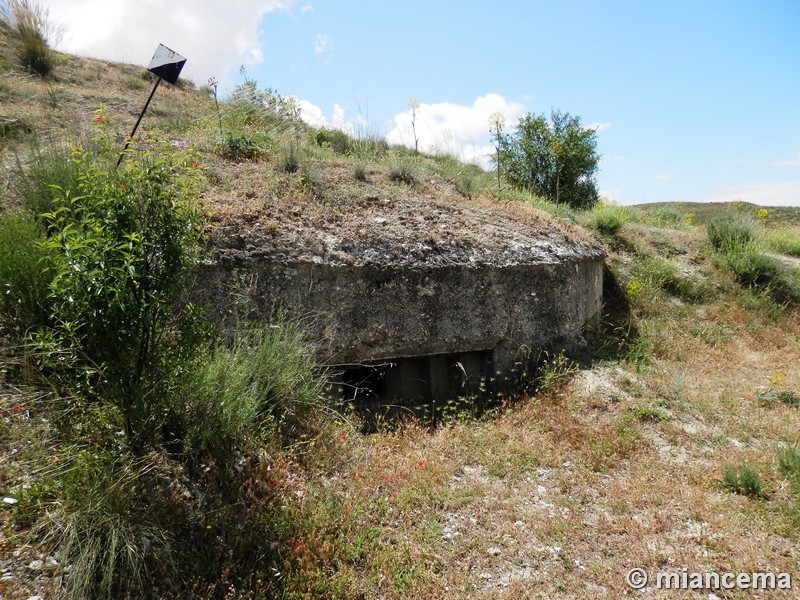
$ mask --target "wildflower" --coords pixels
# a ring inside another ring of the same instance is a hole
[[[125,183],[120,183],[120,186],[118,186],[122,189],[125,189]]]
[[[392,477],[388,476],[383,476],[383,480],[384,482],[388,482],[392,481]]]
[[[419,468],[425,468],[426,464],[425,465],[425,461],[418,461],[417,466]]]
[[[268,482],[269,485],[271,486],[275,486],[277,485],[277,481],[274,479],[270,479]]]
[[[208,530],[212,529],[212,525],[208,524],[210,525],[206,525],[206,529]]]
[[[22,406],[18,404],[15,404],[12,408],[13,411],[18,412],[22,410]]]
[[[341,434],[339,437],[339,441],[343,442],[346,441],[347,437],[345,434]]]
[[[102,123],[103,121],[103,117],[101,116],[97,116],[96,118],[96,122],[98,123]]]
[[[195,169],[199,167],[199,164],[197,163],[193,163],[192,166],[192,168],[196,168]]]

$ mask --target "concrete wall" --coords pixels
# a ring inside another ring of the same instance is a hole
[[[404,395],[427,389],[432,396],[454,386],[452,370],[454,360],[463,366],[476,360],[486,369],[486,360],[474,356],[490,357],[490,370],[503,373],[513,369],[522,348],[573,348],[581,344],[584,325],[599,316],[601,305],[603,256],[596,252],[573,252],[566,260],[526,264],[484,265],[454,264],[436,266],[388,267],[332,264],[310,261],[285,262],[268,256],[238,260],[222,260],[199,268],[195,298],[207,301],[218,320],[224,320],[244,293],[266,317],[277,304],[295,315],[307,315],[306,324],[319,345],[319,356],[325,363],[342,365],[394,361],[399,372],[386,374],[388,390]],[[419,384],[420,373],[428,373],[428,382]],[[404,370],[415,375],[402,376]]]

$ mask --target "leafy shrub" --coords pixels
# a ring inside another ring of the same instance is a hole
[[[251,130],[270,132],[288,127],[301,126],[298,109],[294,101],[290,98],[281,96],[271,89],[259,89],[256,81],[246,77],[244,82],[236,86],[229,98],[223,105],[221,111],[222,122],[225,129],[234,131]]]
[[[315,140],[318,146],[329,148],[338,154],[349,154],[351,150],[352,144],[351,138],[344,131],[333,129],[320,129],[315,136]]]
[[[56,187],[53,211],[43,214],[49,235],[42,245],[48,255],[51,312],[48,325],[31,336],[41,355],[41,367],[66,389],[76,389],[89,396],[99,395],[116,403],[124,415],[124,426],[130,443],[141,450],[164,414],[164,408],[152,405],[168,383],[167,373],[176,366],[170,362],[183,353],[182,342],[189,343],[197,316],[192,308],[178,301],[188,273],[198,255],[202,224],[194,203],[203,182],[186,156],[169,151],[167,142],[153,150],[132,154],[119,170],[107,168],[117,152],[95,158],[84,152],[76,152],[72,159],[80,175],[73,188]]]
[[[714,249],[721,250],[737,246],[745,246],[754,242],[759,238],[762,228],[756,218],[749,213],[741,211],[732,211],[716,217],[709,221],[707,225],[707,236]]]
[[[743,495],[751,498],[758,499],[766,497],[766,494],[758,472],[754,469],[744,464],[738,468],[729,465],[724,468],[721,483],[723,490],[732,493]]]
[[[221,145],[221,155],[232,160],[253,160],[265,154],[270,146],[271,139],[268,136],[250,131],[245,132],[237,131],[232,132],[227,132],[223,137]]]
[[[30,328],[40,326],[46,322],[47,314],[48,279],[41,263],[47,255],[40,243],[44,238],[44,232],[32,218],[20,213],[0,214],[0,328],[4,327],[20,338]]]

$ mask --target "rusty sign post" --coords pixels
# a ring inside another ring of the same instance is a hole
[[[157,77],[155,84],[143,108],[119,158],[116,167],[120,165],[146,111],[162,79],[173,85],[177,83],[178,78],[185,64],[187,59],[160,43],[147,69]]]

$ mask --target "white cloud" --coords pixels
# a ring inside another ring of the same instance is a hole
[[[718,192],[702,198],[692,199],[688,201],[711,202],[730,202],[734,200],[740,200],[764,206],[800,206],[800,181],[790,181],[773,183],[748,184],[721,187]]]
[[[772,162],[770,165],[772,167],[799,166],[800,166],[800,152],[792,159]]]
[[[330,44],[330,39],[327,35],[323,34],[317,34],[314,39],[313,43],[315,56],[320,56],[325,53],[328,49]]]
[[[385,137],[389,143],[415,147],[414,130],[421,150],[429,152],[441,152],[451,154],[463,160],[477,162],[487,168],[494,149],[489,141],[490,117],[495,113],[501,113],[505,118],[506,124],[516,123],[524,112],[524,104],[509,101],[497,94],[490,93],[476,99],[470,107],[446,102],[430,104],[420,103],[416,110],[416,117],[412,128],[412,115],[410,109],[396,115],[393,120],[393,127]]]
[[[598,133],[608,130],[612,127],[612,123],[593,123],[586,126],[587,129],[594,129]]]
[[[668,180],[672,178],[672,174],[670,173],[662,173],[655,176],[654,179],[658,181],[664,181]]]
[[[305,14],[314,11],[314,9],[313,5],[307,4],[300,7],[300,12],[301,14]]]
[[[352,136],[355,136],[355,126],[346,120],[346,110],[338,104],[334,104],[331,118],[329,119],[325,116],[323,110],[309,101],[304,99],[293,97],[300,111],[300,116],[303,121],[314,127],[323,128],[338,129]]]
[[[275,11],[290,10],[295,0],[238,0],[234,11],[213,0],[151,0],[137,4],[126,0],[59,0],[49,7],[51,18],[64,27],[64,35],[60,48],[68,52],[109,60],[147,65],[160,42],[188,58],[183,76],[201,84],[211,77],[215,77],[225,86],[227,69],[237,65],[258,63],[264,59],[259,40],[259,25],[264,15]]]

